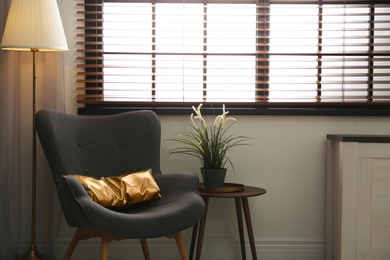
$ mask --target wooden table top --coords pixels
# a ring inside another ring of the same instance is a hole
[[[202,188],[199,189],[199,194],[204,197],[219,198],[234,198],[251,197],[258,196],[262,195],[266,193],[266,190],[262,188],[250,186],[244,186],[243,184],[243,190],[239,191],[225,192],[218,192],[210,191],[206,189]]]

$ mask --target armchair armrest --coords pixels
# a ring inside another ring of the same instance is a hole
[[[199,189],[199,180],[198,176],[194,173],[190,172],[183,172],[179,173],[158,174],[154,176],[156,181],[160,188],[163,196],[169,192],[173,192],[179,194],[185,192],[193,192],[198,193]]]
[[[63,175],[56,184],[57,186],[58,195],[62,205],[63,212],[69,226],[78,227],[83,226],[81,227],[92,228],[87,215],[85,212],[85,204],[94,203],[89,196],[85,189],[82,185],[75,177],[67,175]]]

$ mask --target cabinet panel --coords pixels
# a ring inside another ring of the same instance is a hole
[[[334,139],[328,137],[327,154],[326,221],[326,260],[390,260],[390,143],[373,143],[353,141],[343,142],[343,136],[332,136]],[[387,136],[386,142],[390,140]],[[367,135],[364,140],[367,141]]]
[[[365,158],[359,158],[358,177],[358,196],[357,215],[358,219],[357,226],[357,253],[358,259],[365,260],[386,260],[390,259],[390,158],[379,159]]]
[[[390,158],[390,144],[388,143],[383,143],[385,144],[379,143],[359,143],[358,148],[358,154],[359,158],[365,157],[368,158]]]

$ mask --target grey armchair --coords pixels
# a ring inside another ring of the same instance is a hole
[[[112,240],[129,239],[140,239],[145,259],[150,259],[146,238],[164,237],[175,237],[182,259],[188,259],[187,251],[180,232],[195,225],[203,215],[205,208],[203,199],[198,195],[198,189],[199,181],[197,175],[190,173],[181,173],[161,174],[160,167],[160,122],[158,116],[150,111],[139,111],[107,116],[84,116],[72,115],[50,110],[42,110],[37,113],[36,118],[37,131],[45,154],[51,169],[64,215],[69,226],[77,228],[73,238],[63,259],[70,259],[79,240],[83,240],[93,237],[101,237],[101,259],[108,259],[108,245]],[[93,177],[108,177],[143,170],[151,168],[155,179],[161,190],[161,198],[124,207],[115,208],[111,207],[104,207],[92,201],[84,188],[77,179],[69,174],[81,174]]]

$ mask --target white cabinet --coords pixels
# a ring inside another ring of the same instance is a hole
[[[390,260],[390,136],[369,136],[347,135],[328,135],[327,146],[326,217],[326,260]]]

